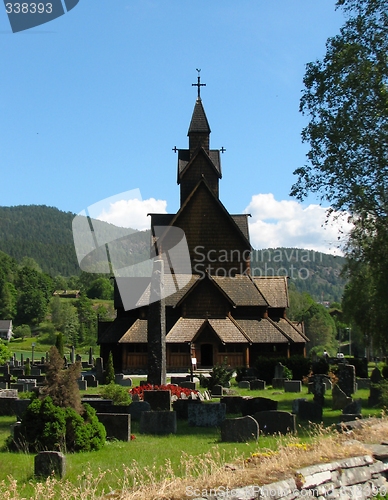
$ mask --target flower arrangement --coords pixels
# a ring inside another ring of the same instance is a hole
[[[132,397],[136,395],[139,399],[143,400],[143,392],[149,390],[171,390],[171,396],[175,396],[176,398],[180,399],[183,393],[186,397],[190,397],[192,392],[197,395],[198,391],[191,389],[185,388],[170,384],[162,385],[156,385],[148,384],[146,385],[138,386],[131,389],[130,393]]]

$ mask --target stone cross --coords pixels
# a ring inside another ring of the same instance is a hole
[[[150,302],[148,308],[147,336],[148,346],[148,371],[147,382],[151,384],[158,385],[166,384],[166,332],[165,309],[164,292],[163,294],[164,282],[164,263],[162,259],[154,260],[150,289]]]

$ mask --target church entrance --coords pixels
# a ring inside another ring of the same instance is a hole
[[[213,344],[202,344],[201,347],[201,367],[209,367],[213,366]]]

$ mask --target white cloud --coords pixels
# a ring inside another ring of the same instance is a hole
[[[166,213],[167,202],[164,200],[157,200],[153,198],[150,198],[145,200],[138,199],[120,200],[109,203],[109,206],[106,210],[105,208],[94,218],[122,227],[128,227],[140,230],[145,230],[150,228],[150,217],[147,216],[148,213]]]
[[[252,218],[248,218],[251,243],[254,249],[285,247],[292,247],[308,249],[328,253],[341,254],[338,245],[343,241],[352,226],[347,221],[347,213],[334,214],[339,217],[331,218],[328,224],[325,225],[327,208],[313,204],[304,207],[301,203],[293,200],[286,200],[276,201],[272,193],[254,195],[244,212],[252,214]]]

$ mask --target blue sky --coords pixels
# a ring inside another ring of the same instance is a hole
[[[212,149],[227,148],[222,157],[223,178],[220,182],[220,199],[230,213],[251,212],[251,239],[254,247],[293,246],[334,252],[337,227],[322,229],[324,211],[313,196],[302,205],[288,198],[294,180],[293,171],[304,163],[307,146],[301,143],[300,133],[307,120],[298,111],[306,63],[324,56],[326,38],[336,35],[344,21],[342,11],[335,11],[335,0],[164,0],[80,0],[79,4],[65,15],[51,22],[13,35],[5,11],[0,8],[0,166],[2,174],[1,206],[44,204],[76,213],[97,202],[127,190],[139,189],[144,200],[144,211],[176,212],[179,207],[179,188],[176,183],[176,156],[171,148],[187,148],[187,132],[196,97],[196,68],[201,68],[202,83],[207,83],[201,94],[212,132],[210,140]]]

